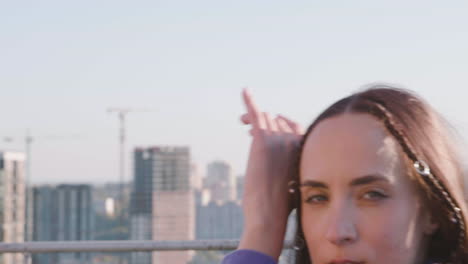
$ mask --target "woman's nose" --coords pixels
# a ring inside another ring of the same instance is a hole
[[[330,215],[326,232],[326,237],[328,241],[337,246],[344,246],[355,243],[358,239],[358,234],[355,223],[353,215],[350,208],[345,208],[341,207],[341,208],[332,209],[331,215]]]

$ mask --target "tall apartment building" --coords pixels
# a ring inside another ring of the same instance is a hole
[[[131,240],[149,240],[194,239],[194,199],[190,184],[190,153],[188,147],[150,147],[148,148],[137,148],[134,152],[134,183],[131,198]],[[191,252],[171,252],[140,253],[136,252],[131,254],[131,264],[185,263],[182,261],[191,259]]]
[[[33,220],[32,237],[32,241],[55,241],[57,238],[56,234],[57,234],[58,221],[57,216],[57,198],[55,188],[52,186],[42,186],[40,187],[34,187],[32,196],[33,212],[32,216]],[[33,254],[33,264],[57,263],[57,254]]]
[[[236,199],[236,192],[237,188],[236,183],[236,178],[233,174],[231,166],[227,162],[221,161],[213,161],[207,165],[206,176],[204,180],[204,187],[209,189],[211,193],[211,199],[215,201],[222,202],[234,200]]]
[[[94,231],[94,213],[92,203],[92,189],[90,185],[76,185],[64,184],[56,187],[48,186],[42,186],[33,188],[33,240],[38,241],[69,241],[92,240]],[[91,263],[91,256],[89,253],[80,253],[38,254],[33,255],[33,264],[59,264],[66,263],[74,264]]]
[[[195,239],[195,208],[193,191],[189,190],[176,190],[172,191],[161,191],[155,192],[154,199],[153,240],[191,240]],[[166,252],[161,252],[155,251],[153,254],[153,264],[176,263],[187,263],[192,259],[194,252],[190,251]]]
[[[0,153],[0,236],[0,242],[17,243],[24,241],[25,219],[25,188],[24,184],[25,172],[25,154],[18,152],[12,152],[6,151]],[[5,264],[23,263],[24,259],[22,254],[3,254],[0,258],[0,263]]]
[[[132,190],[130,198],[130,240],[152,240],[152,198],[154,186],[153,185],[154,163],[153,154],[156,150],[150,148],[146,149],[142,148],[136,148],[134,151],[134,173]],[[132,252],[130,264],[151,264],[151,253],[145,252]]]

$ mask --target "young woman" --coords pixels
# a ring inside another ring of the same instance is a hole
[[[224,258],[223,264],[251,263],[256,264],[276,263],[282,249],[288,214],[293,208],[297,208],[298,230],[295,243],[297,250],[296,263],[333,264],[411,264],[442,263],[467,264],[467,208],[464,198],[462,170],[457,155],[451,142],[452,138],[446,124],[429,105],[410,92],[382,85],[378,85],[340,100],[329,107],[303,133],[297,124],[282,116],[272,118],[266,113],[260,112],[247,91],[242,92],[248,113],[241,117],[243,122],[251,126],[252,141],[246,174],[243,206],[245,221],[244,232],[238,249]]]

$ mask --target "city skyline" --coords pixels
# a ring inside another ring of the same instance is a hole
[[[32,136],[31,181],[36,184],[85,182],[100,183],[118,181],[118,117],[105,113],[108,107],[152,108],[153,112],[129,114],[127,120],[126,182],[132,178],[131,150],[137,146],[168,145],[189,146],[192,151],[192,160],[202,168],[212,160],[225,160],[231,162],[235,175],[244,173],[250,140],[247,129],[239,121],[239,116],[244,113],[240,92],[243,87],[249,87],[262,110],[284,114],[305,126],[329,104],[369,83],[380,81],[398,84],[415,91],[429,102],[451,122],[463,138],[468,137],[468,125],[464,107],[467,96],[468,38],[466,32],[468,5],[467,1],[395,1],[384,3],[367,0],[349,3],[334,1],[321,2],[239,1],[230,3],[211,1],[141,1],[132,3],[88,0],[72,3],[49,0],[38,3],[6,2],[0,11],[0,85],[2,103],[0,107],[0,149],[24,151],[27,128]]]
[[[101,185],[91,184],[63,184],[55,185],[47,184],[34,187],[32,193],[32,237],[32,241],[103,240],[129,239],[134,240],[182,240],[205,239],[240,239],[243,221],[241,201],[236,195],[236,191],[242,193],[242,187],[232,180],[230,166],[227,162],[216,160],[207,165],[209,174],[202,187],[189,178],[196,172],[190,164],[190,148],[167,146],[150,146],[152,147],[134,149],[135,168],[133,177],[134,184],[125,186],[123,197],[119,193],[121,189],[118,183]],[[204,256],[202,252],[185,251],[187,252],[155,252],[151,253],[137,252],[129,254],[33,254],[33,263],[43,263],[67,261],[76,261],[72,263],[87,263],[91,261],[104,264],[101,260],[105,258],[111,259],[115,262],[132,264],[168,262],[187,263],[207,263],[203,258],[214,260],[222,257],[223,252],[213,253],[209,256]],[[228,195],[220,196],[214,186],[222,187]],[[112,199],[112,210],[108,210],[107,201]],[[5,161],[7,171],[11,168],[9,161]],[[120,205],[121,197],[124,202]]]

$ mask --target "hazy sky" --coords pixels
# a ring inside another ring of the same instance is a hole
[[[468,0],[439,1],[358,1],[230,1],[210,0],[188,1],[97,1],[84,0],[80,1],[0,1],[0,137],[11,136],[14,142],[0,142],[0,149],[24,150],[25,129],[30,128],[35,140],[32,146],[32,182],[104,182],[118,179],[118,117],[105,113],[108,107],[153,108],[154,112],[128,114],[127,180],[132,176],[131,150],[135,146],[161,145],[187,145],[191,147],[193,161],[203,168],[210,160],[221,159],[232,163],[237,175],[245,169],[249,140],[247,129],[240,124],[238,117],[243,111],[240,95],[241,88],[248,86],[263,109],[274,113],[282,113],[295,119],[305,126],[327,105],[371,82],[382,81],[401,85],[416,91],[431,103],[455,125],[464,137],[468,136],[467,104],[468,94]]]

